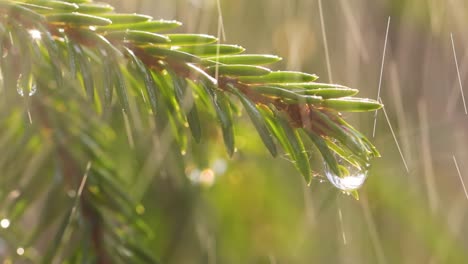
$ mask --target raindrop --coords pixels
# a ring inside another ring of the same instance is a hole
[[[21,256],[21,254],[22,256],[25,252],[24,248],[20,247],[18,249],[17,247],[16,253]]]
[[[71,198],[75,198],[76,196],[76,191],[74,190],[69,190],[67,193],[67,195]]]
[[[32,78],[29,79],[28,84],[29,88],[25,90],[29,91],[28,92],[28,96],[32,96],[37,92],[37,88],[36,84]],[[25,78],[21,75],[20,75],[17,82],[17,93],[22,97],[26,96],[25,95],[25,92],[23,86],[23,78]]]
[[[14,190],[10,192],[7,197],[9,198],[7,199],[14,199],[18,198],[21,194],[22,193],[18,190]]]
[[[337,158],[341,172],[341,176],[336,175],[329,167],[326,162],[324,166],[325,170],[325,174],[329,181],[336,187],[344,192],[349,193],[358,189],[363,185],[367,178],[368,174],[368,168],[359,168],[351,164],[344,160]]]
[[[137,214],[141,215],[145,213],[145,207],[142,205],[140,204],[136,206],[135,210],[137,213]]]
[[[7,229],[10,225],[10,220],[5,218],[1,220],[0,221],[0,225],[3,229]]]
[[[221,175],[225,173],[227,169],[227,162],[223,159],[216,159],[213,163],[212,168],[215,173],[216,174]]]
[[[200,174],[199,180],[201,185],[203,185],[207,187],[209,187],[213,185],[215,181],[215,174],[213,170],[209,169],[204,169]]]
[[[188,174],[188,178],[194,183],[198,183],[199,182],[199,178],[201,171],[198,169],[194,169]]]
[[[198,169],[194,169],[189,173],[188,178],[195,184],[200,185],[206,187],[211,187],[214,183],[216,179],[216,177],[215,173],[212,169],[208,169],[200,170]]]
[[[32,39],[36,40],[40,40],[41,38],[41,32],[37,30],[29,30],[29,33],[32,38]]]

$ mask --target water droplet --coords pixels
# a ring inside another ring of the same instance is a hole
[[[198,169],[193,169],[193,171],[192,169],[188,175],[188,177],[192,182],[197,183],[199,180],[200,172],[202,172]]]
[[[329,167],[325,162],[324,166],[325,170],[325,174],[329,181],[336,187],[344,192],[349,193],[360,188],[364,183],[367,178],[368,174],[368,170],[363,168],[359,168],[339,158],[337,158],[341,172],[341,176],[336,175]]]
[[[37,30],[36,30],[32,29],[34,30],[29,30],[29,34],[30,34],[33,40],[40,40],[41,38],[41,32]]]
[[[211,187],[214,183],[216,179],[216,177],[215,172],[211,169],[203,169],[205,170],[194,169],[189,173],[188,177],[193,183],[204,186],[205,187]]]
[[[25,252],[24,248],[20,247],[18,249],[17,247],[16,253],[21,256],[21,254],[22,256]]]
[[[12,191],[8,194],[8,198],[10,199],[14,199],[18,198],[21,194],[22,193],[18,190],[14,190]]]
[[[67,195],[71,198],[75,198],[76,196],[76,191],[74,190],[69,190],[67,193]]]
[[[137,213],[137,214],[141,215],[145,213],[145,207],[141,204],[140,204],[136,206],[135,210]]]
[[[200,184],[205,185],[203,186],[209,187],[213,185],[215,181],[215,174],[213,170],[210,169],[206,169],[202,171],[200,175]]]
[[[223,159],[216,159],[213,163],[213,165],[211,166],[215,174],[220,175],[224,174],[226,172],[227,168],[227,162]]]
[[[28,96],[32,96],[37,92],[37,88],[36,83],[32,79],[31,77],[28,81],[27,79],[28,87],[30,88],[26,89],[28,92]],[[17,93],[22,97],[26,96],[25,95],[25,92],[23,86],[23,78],[27,78],[21,75],[20,75],[17,82]],[[30,77],[26,77],[28,78]]]
[[[0,226],[5,229],[7,229],[10,225],[10,220],[5,218],[1,220],[0,221]]]

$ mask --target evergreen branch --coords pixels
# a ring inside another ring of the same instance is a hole
[[[70,191],[80,180],[83,166],[90,160],[93,164],[86,189],[80,201],[81,213],[73,224],[82,220],[90,231],[76,236],[87,237],[93,241],[93,259],[98,263],[112,263],[114,258],[132,261],[126,253],[110,254],[108,241],[113,241],[117,247],[133,252],[135,258],[146,263],[156,262],[151,255],[137,249],[133,241],[129,241],[121,227],[123,223],[132,224],[136,199],[129,197],[118,177],[117,164],[105,153],[112,142],[105,128],[108,117],[123,111],[129,142],[133,142],[133,132],[138,131],[150,137],[155,124],[157,134],[168,149],[176,145],[177,149],[169,151],[184,165],[180,152],[187,150],[188,140],[182,129],[188,124],[193,140],[198,143],[206,138],[203,128],[203,114],[213,109],[222,131],[227,153],[232,156],[235,149],[235,139],[233,113],[236,106],[231,98],[238,98],[251,120],[265,146],[273,156],[277,155],[277,143],[288,153],[307,182],[311,182],[312,176],[304,139],[308,137],[315,144],[334,176],[342,179],[350,175],[345,166],[340,164],[343,160],[360,170],[366,169],[372,158],[380,156],[375,147],[359,132],[341,118],[340,112],[360,112],[377,110],[382,106],[374,100],[353,97],[358,90],[335,84],[318,83],[316,75],[289,71],[273,71],[266,66],[282,60],[278,56],[258,54],[243,54],[245,49],[236,45],[218,44],[216,37],[200,34],[167,34],[162,32],[181,26],[178,21],[154,20],[147,15],[115,13],[110,5],[83,0],[54,1],[34,0],[0,0],[0,49],[3,53],[0,63],[3,79],[2,96],[12,109],[36,109],[38,119],[35,132],[41,131],[41,137],[54,146],[61,168],[61,173]],[[76,249],[62,249],[61,256],[75,256],[85,261],[85,257],[78,254]],[[165,142],[163,137],[168,128],[175,142]],[[79,147],[70,150],[71,142],[78,142]],[[104,212],[112,212],[112,218]],[[90,109],[80,109],[87,105]]]

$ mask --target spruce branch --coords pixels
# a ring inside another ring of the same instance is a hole
[[[133,132],[148,136],[156,133],[166,145],[166,150],[183,163],[180,151],[185,151],[190,141],[184,133],[185,123],[189,127],[194,143],[209,139],[203,129],[205,113],[212,113],[221,129],[227,153],[232,156],[235,150],[234,115],[238,100],[249,117],[262,141],[273,157],[278,154],[278,144],[292,159],[308,184],[311,180],[310,154],[306,149],[305,138],[309,138],[322,155],[326,165],[337,178],[345,178],[350,172],[340,163],[344,160],[358,170],[366,170],[372,158],[380,155],[367,138],[343,119],[340,112],[361,112],[378,110],[382,105],[374,100],[354,97],[359,91],[342,85],[316,82],[317,75],[290,71],[273,71],[266,67],[282,59],[274,55],[244,54],[245,49],[237,45],[219,44],[215,37],[202,34],[169,34],[163,32],[181,26],[178,21],[154,20],[148,15],[116,13],[110,5],[84,0],[53,1],[35,0],[0,0],[0,67],[2,74],[1,96],[9,110],[6,115],[14,115],[18,108],[28,113],[33,108],[32,126],[42,140],[30,152],[36,155],[49,144],[54,147],[57,159],[47,158],[42,165],[50,173],[52,163],[61,168],[56,170],[63,178],[65,188],[70,192],[79,183],[86,163],[92,161],[87,187],[80,200],[81,214],[67,224],[76,226],[82,224],[89,230],[86,234],[73,233],[76,238],[90,238],[93,244],[93,253],[86,257],[69,248],[59,250],[58,245],[52,245],[46,260],[51,262],[70,257],[84,261],[89,258],[99,263],[114,263],[113,258],[129,261],[137,259],[143,263],[155,263],[155,258],[142,250],[129,237],[131,232],[121,226],[134,223],[136,218],[135,207],[137,200],[127,194],[118,177],[118,165],[107,152],[115,135],[110,135],[107,130],[109,117],[122,114],[130,143],[135,141]],[[16,131],[28,145],[36,140],[33,132],[24,132],[21,125]],[[164,142],[163,136],[168,128],[175,142]],[[13,121],[3,117],[1,127],[11,126]],[[136,144],[143,148],[145,144],[138,137]],[[117,254],[110,254],[113,246],[119,249]],[[113,212],[111,218],[105,212]]]

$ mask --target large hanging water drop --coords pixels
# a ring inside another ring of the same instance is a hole
[[[32,84],[32,85],[29,90],[28,92],[28,96],[33,96],[37,91],[37,89],[36,84]],[[19,85],[17,88],[17,93],[22,97],[24,97],[25,93],[23,89]]]
[[[339,168],[341,172],[341,175],[336,175],[329,167],[326,162],[324,166],[325,170],[325,174],[329,181],[336,187],[341,190],[345,192],[351,192],[356,190],[360,188],[365,182],[367,178],[368,174],[368,167],[364,168],[359,168],[342,159],[336,158],[339,164]]]
[[[29,96],[33,96],[37,91],[37,87],[35,81],[30,77],[23,77],[21,74],[17,82],[17,93],[22,97],[24,97],[27,92],[28,97]],[[27,80],[23,80],[24,78],[28,78]],[[26,82],[26,86],[25,84]]]

